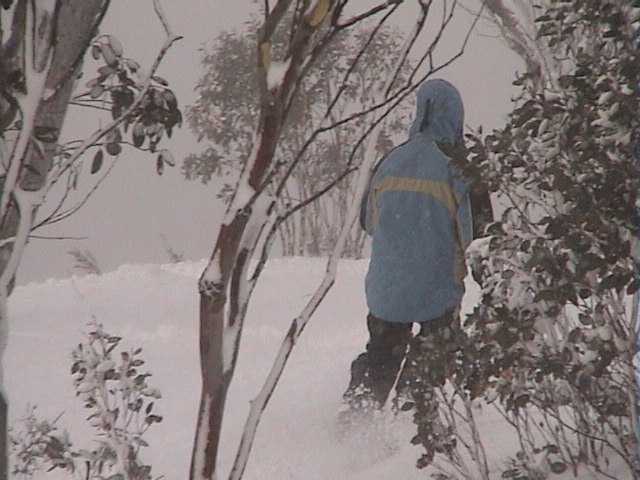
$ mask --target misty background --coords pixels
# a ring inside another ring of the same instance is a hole
[[[168,148],[175,155],[176,167],[166,169],[163,176],[156,175],[154,155],[125,148],[111,174],[80,211],[59,224],[38,230],[36,235],[54,237],[74,237],[70,239],[32,239],[27,247],[18,275],[19,284],[73,275],[74,260],[67,252],[74,248],[92,251],[102,271],[110,271],[125,263],[168,263],[167,244],[187,259],[203,259],[211,253],[217,227],[225,208],[216,195],[221,183],[214,178],[208,185],[185,180],[180,168],[184,157],[203,148],[186,125],[175,130],[172,139],[164,139],[159,148]],[[485,21],[479,21],[463,56],[436,75],[450,81],[458,87],[465,103],[467,125],[472,128],[482,125],[486,131],[501,125],[510,109],[514,72],[522,68],[520,60],[506,46],[494,27]],[[163,5],[174,31],[185,37],[170,49],[157,73],[170,82],[184,115],[187,106],[195,100],[194,87],[201,73],[200,50],[222,30],[243,29],[243,24],[258,7],[255,2],[248,0],[189,0],[181,2],[165,1]],[[100,33],[113,34],[124,44],[125,55],[137,60],[146,68],[153,61],[164,39],[164,32],[153,11],[151,0],[113,0]],[[466,0],[458,10],[434,56],[443,59],[457,51],[479,5],[476,0]],[[81,138],[100,127],[101,117],[93,110],[70,107],[62,139]],[[415,6],[409,4],[401,6],[394,24],[403,31],[410,30],[416,17]],[[81,86],[89,79],[97,65],[87,60]],[[79,183],[86,189],[95,181],[85,169]],[[376,2],[362,0],[358,6],[364,10]],[[44,205],[41,216],[53,207]]]

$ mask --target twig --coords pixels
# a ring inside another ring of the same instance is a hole
[[[393,4],[393,9],[397,8],[397,6],[403,1],[393,2],[386,1],[374,7],[369,10],[353,17],[343,23],[338,23],[334,25],[337,30],[343,30],[372,16],[388,8]]]
[[[353,61],[352,60],[333,99],[328,106],[322,119],[325,120],[329,117],[335,106],[348,86],[347,82],[349,78],[359,64],[360,61],[375,38],[376,35],[395,11],[396,11],[399,5],[395,5],[390,11],[385,14],[381,20],[377,23],[360,49]]]
[[[167,18],[161,5],[160,0],[153,0],[154,10],[164,29],[166,36],[170,39],[174,38],[175,36],[173,33]]]
[[[88,240],[89,238],[90,237],[82,236],[52,236],[34,235],[30,234],[32,235],[29,235],[29,239],[47,240]]]
[[[107,178],[115,166],[119,158],[118,156],[109,166],[107,170],[92,187],[79,202],[72,207],[63,212],[59,213],[58,214],[59,208],[57,208],[47,217],[34,226],[31,230],[35,230],[47,225],[51,225],[59,222],[67,218],[75,213],[87,203],[89,199]],[[68,192],[65,192],[65,198],[66,196]]]

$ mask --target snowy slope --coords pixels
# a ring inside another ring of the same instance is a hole
[[[51,418],[64,411],[62,422],[68,427],[77,445],[86,445],[89,432],[82,419],[87,415],[74,395],[68,370],[70,349],[80,340],[87,321],[94,317],[112,333],[124,336],[124,346],[142,346],[153,385],[160,388],[164,397],[156,405],[165,420],[149,434],[150,445],[143,458],[152,463],[155,474],[164,474],[168,480],[186,478],[199,392],[197,345],[197,279],[204,266],[203,261],[164,266],[152,265],[126,266],[103,276],[77,277],[18,287],[11,298],[10,340],[5,367],[12,421],[24,413],[27,403],[36,404],[41,415]],[[362,287],[367,261],[343,261],[340,266],[336,285],[309,325],[295,349],[260,427],[245,479],[249,480],[292,479],[380,480],[394,478],[408,480],[429,478],[414,467],[421,450],[408,444],[414,429],[407,418],[380,427],[383,433],[342,443],[337,441],[334,430],[335,413],[348,379],[349,364],[364,346],[366,310]],[[290,323],[313,292],[325,269],[324,259],[285,259],[271,261],[262,277],[250,307],[237,371],[229,395],[222,456],[224,472],[231,466],[249,404],[264,379],[280,341]],[[489,413],[481,419],[481,428],[490,433],[486,448],[503,456],[516,453],[517,441],[505,434],[495,415]],[[464,301],[467,309],[473,304],[475,292],[472,284]]]

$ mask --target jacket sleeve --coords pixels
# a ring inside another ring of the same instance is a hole
[[[367,207],[370,187],[370,183],[366,189],[361,200],[360,210],[360,214],[359,219],[360,227],[368,233],[370,233],[367,227],[367,219],[366,217],[368,208]]]
[[[361,201],[359,221],[361,228],[366,231],[371,236],[373,232],[373,228],[370,216],[371,204],[372,200],[371,196],[372,182],[381,164],[384,159],[379,160],[370,173],[366,188]]]

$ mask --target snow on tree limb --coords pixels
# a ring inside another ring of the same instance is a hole
[[[32,34],[26,33],[24,41],[24,74],[26,81],[26,92],[16,96],[22,118],[22,126],[17,140],[7,162],[8,166],[3,191],[0,200],[0,219],[6,215],[11,194],[17,184],[19,175],[25,155],[31,139],[31,133],[34,127],[40,100],[44,95],[45,85],[49,71],[46,65],[42,65],[43,59],[39,61],[39,68],[35,68],[36,58],[36,44],[39,48],[39,52],[43,50],[42,41],[34,38]],[[26,9],[26,32],[32,32],[35,28],[37,9],[35,7]],[[45,48],[47,55],[47,63],[50,68],[52,56],[51,48]],[[49,43],[53,40],[49,38]],[[54,13],[50,10],[49,14]]]
[[[271,62],[267,74],[266,79],[267,83],[267,87],[269,91],[273,91],[278,89],[282,83],[286,74],[290,64],[290,60],[287,60],[283,62]]]

